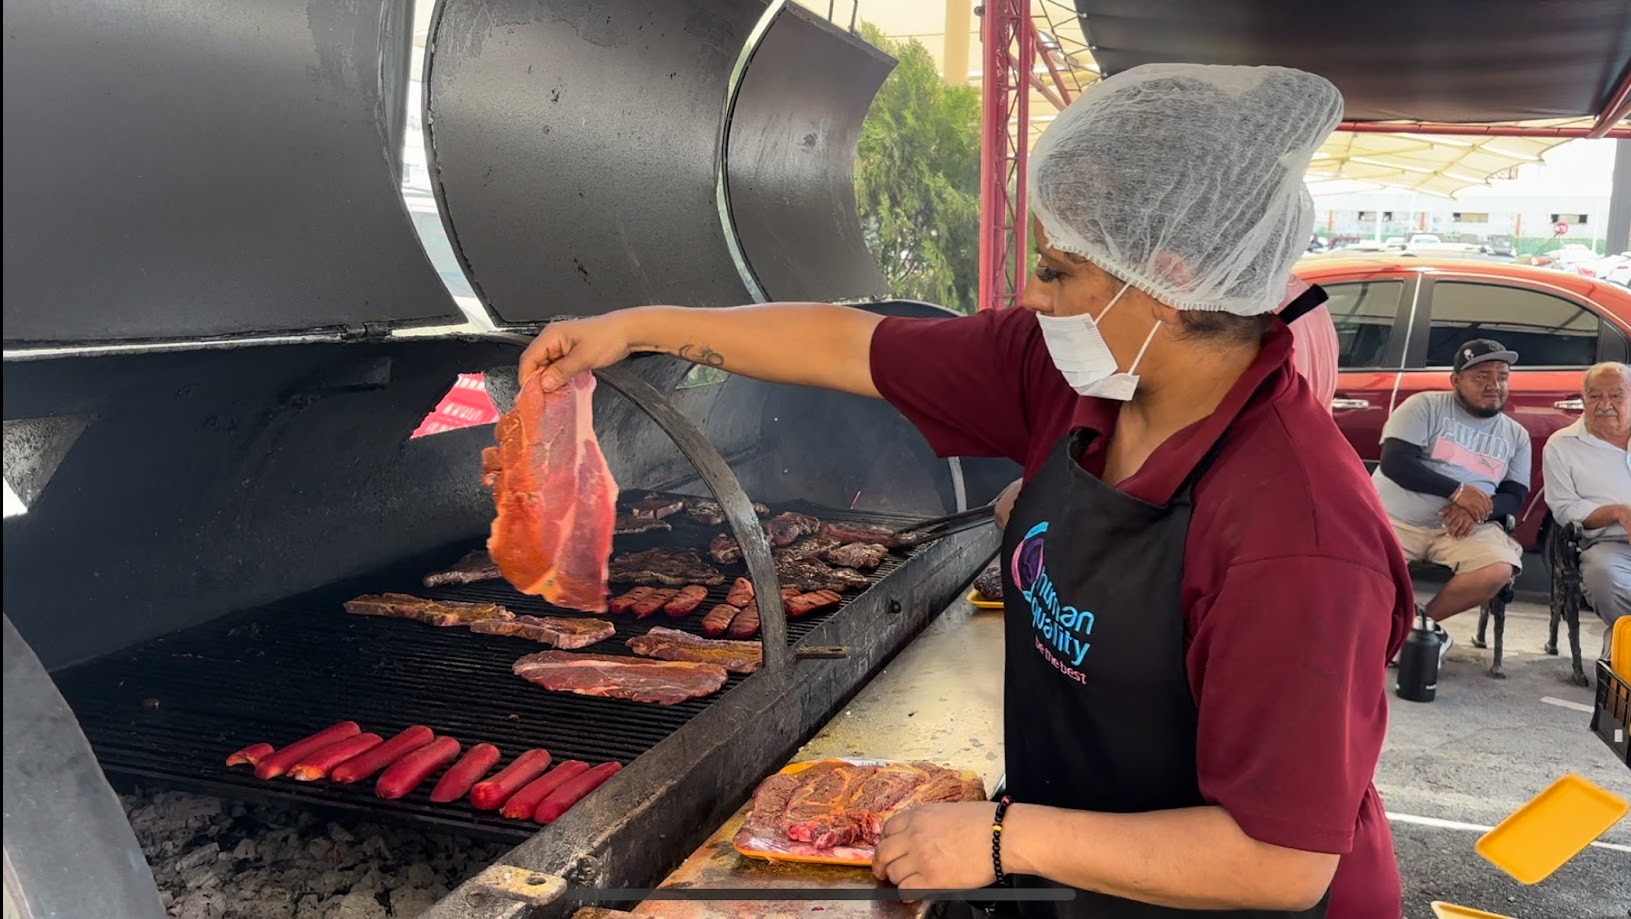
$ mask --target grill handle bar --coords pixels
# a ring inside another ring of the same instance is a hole
[[[594,371],[598,379],[629,400],[669,436],[695,469],[724,513],[728,527],[742,552],[759,608],[764,670],[779,670],[791,665],[787,622],[780,585],[768,540],[748,497],[731,468],[698,426],[656,388],[624,367],[613,366]],[[534,337],[510,332],[489,332],[486,337],[526,347]],[[500,411],[508,411],[513,404],[514,392],[500,386],[497,392],[489,391]]]

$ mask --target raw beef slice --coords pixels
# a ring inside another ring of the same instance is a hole
[[[526,656],[516,661],[512,668],[516,675],[549,690],[659,704],[674,704],[713,693],[722,687],[729,677],[724,667],[709,663],[654,660],[649,658],[560,651],[545,651]]]
[[[770,842],[780,850],[805,854],[832,853],[852,847],[866,848],[875,845],[884,824],[895,814],[927,803],[986,799],[983,781],[931,763],[901,763],[878,766],[853,764],[839,759],[814,763],[801,772],[767,778],[755,793],[753,808],[742,833]]]
[[[471,632],[524,638],[562,649],[576,649],[586,647],[615,635],[615,626],[610,622],[598,619],[521,616],[509,621],[491,621],[471,623]]]
[[[631,638],[626,643],[637,655],[671,661],[689,661],[714,663],[736,673],[752,673],[762,666],[762,645],[758,642],[722,640],[701,637],[679,630],[659,626],[651,628],[646,634]]]
[[[497,446],[484,450],[484,481],[493,489],[497,516],[491,528],[487,549],[506,579],[522,593],[541,596],[553,605],[594,612],[607,610],[608,565],[617,514],[618,489],[601,451],[592,426],[592,395],[596,385],[593,373],[581,373],[560,390],[545,394],[539,373],[525,380],[512,408],[496,424]]]

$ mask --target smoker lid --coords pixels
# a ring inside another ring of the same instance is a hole
[[[340,2],[192,0],[175,9],[131,0],[103,4],[8,0],[3,11],[8,45],[4,61],[4,336],[7,347],[209,337],[458,320],[460,314],[418,241],[399,190],[405,88],[411,28],[404,4],[386,0]]]

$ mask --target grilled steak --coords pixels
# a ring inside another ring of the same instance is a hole
[[[828,590],[841,593],[846,590],[857,589],[863,590],[870,585],[867,578],[854,570],[846,568],[835,568],[815,559],[800,559],[783,555],[776,560],[778,578],[784,586],[795,588],[801,592]]]
[[[692,549],[656,548],[637,553],[621,553],[611,559],[609,579],[616,583],[653,584],[680,587],[692,584],[715,586],[725,584],[725,576],[708,564]]]
[[[788,546],[805,536],[816,533],[822,524],[817,518],[807,515],[789,512],[775,516],[764,523],[764,528],[772,547],[783,547]]]
[[[468,553],[448,569],[428,574],[424,577],[422,583],[427,587],[469,584],[488,580],[501,579],[503,575],[485,549],[477,549]]]
[[[830,760],[816,763],[793,775],[774,775],[761,783],[738,843],[749,849],[754,838],[770,842],[778,850],[813,854],[851,846],[868,847],[875,845],[884,823],[896,813],[929,803],[985,799],[984,783],[935,764],[908,763],[873,766]]]
[[[808,536],[793,544],[784,548],[773,550],[773,556],[785,556],[798,559],[820,559],[823,554],[829,550],[837,548],[842,545],[838,540],[820,536]]]
[[[358,615],[391,617],[415,620],[442,627],[465,625],[484,620],[512,620],[516,615],[499,604],[432,600],[399,593],[387,593],[378,595],[365,595],[343,603],[346,612]]]
[[[679,512],[685,508],[687,502],[683,499],[651,494],[623,505],[621,509],[634,517],[659,520]]]
[[[821,590],[805,593],[795,593],[790,597],[785,596],[789,591],[784,589],[784,609],[788,618],[798,618],[843,601],[839,594],[826,590]]]
[[[614,535],[618,489],[593,430],[592,397],[596,384],[593,373],[581,373],[558,391],[543,393],[540,374],[524,380],[512,410],[501,416],[495,427],[496,446],[483,450],[483,482],[492,488],[497,512],[486,546],[506,579],[522,593],[541,596],[553,605],[594,612],[606,611],[609,556]]]
[[[692,519],[704,525],[713,526],[722,525],[725,521],[725,515],[721,506],[715,501],[704,499],[686,499],[686,513]],[[768,516],[770,512],[767,506],[754,501],[752,505],[754,511],[761,519]]]
[[[670,617],[681,617],[688,616],[697,609],[706,598],[707,594],[707,587],[700,585],[688,585],[677,592],[675,596],[662,607],[662,611]]]
[[[562,649],[579,649],[612,637],[616,630],[612,623],[603,619],[540,617],[521,615],[512,620],[485,620],[472,623],[469,628],[472,632],[524,638]]]
[[[897,536],[894,528],[881,525],[855,522],[825,522],[819,528],[820,535],[836,539],[843,543],[876,543],[891,548],[901,548],[914,544],[915,541]]]
[[[826,550],[820,557],[823,561],[838,566],[866,570],[876,569],[890,551],[886,546],[873,543],[850,543]]]
[[[665,520],[648,517],[640,517],[629,514],[619,514],[616,518],[614,532],[618,535],[628,535],[652,532],[664,532],[672,530],[672,525]]]
[[[994,563],[977,577],[973,585],[975,590],[981,598],[994,601],[1001,601],[1003,597],[1003,585],[1000,568]]]
[[[686,661],[669,661],[647,658],[564,651],[545,651],[528,655],[516,661],[511,670],[518,676],[552,691],[660,704],[675,704],[717,692],[728,679],[727,670],[715,664]]]
[[[699,637],[686,632],[658,626],[651,629],[647,634],[629,639],[626,644],[638,655],[672,661],[690,661],[716,664],[733,673],[752,673],[762,666],[762,646],[757,642],[720,640]]]
[[[735,538],[727,534],[722,533],[714,537],[708,548],[708,554],[715,562],[726,565],[740,563],[743,559],[743,553]]]

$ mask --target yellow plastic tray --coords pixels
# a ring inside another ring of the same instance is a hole
[[[1480,855],[1521,883],[1533,885],[1544,880],[1622,818],[1631,807],[1625,800],[1580,776],[1571,774],[1560,778],[1480,838],[1474,847]]]
[[[870,846],[843,847],[834,850],[834,855],[826,856],[786,853],[770,848],[741,844],[740,833],[733,841],[733,849],[743,856],[773,861],[857,867],[871,867],[874,851]],[[783,775],[796,774],[820,763],[836,760],[860,766],[889,766],[893,761],[878,759],[860,759],[844,757],[831,757],[823,759],[789,764],[776,774]],[[966,779],[975,780],[980,778],[977,773],[965,770],[961,773]]]
[[[1631,615],[1616,620],[1611,639],[1610,666],[1612,672],[1631,683]]]
[[[987,610],[1002,610],[1004,605],[1002,601],[998,601],[986,599],[975,589],[971,589],[967,597],[968,601],[978,609]]]
[[[1515,919],[1504,915],[1451,904],[1441,901],[1434,901],[1430,904],[1434,912],[1436,919]]]

